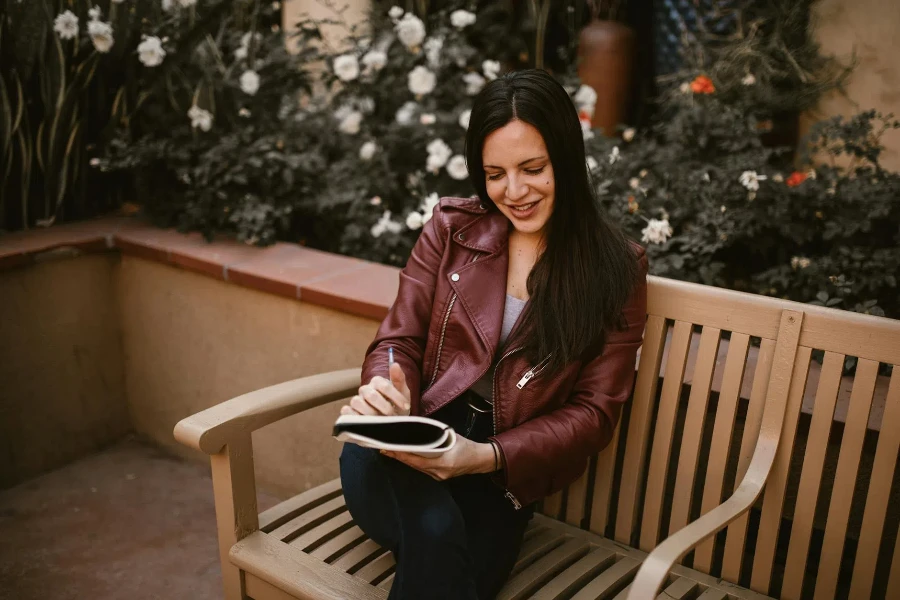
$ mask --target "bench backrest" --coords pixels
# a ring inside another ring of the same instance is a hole
[[[613,440],[575,484],[544,502],[543,513],[648,552],[657,544],[727,498],[745,474],[759,434],[782,313],[786,310],[804,313],[793,368],[779,371],[792,373],[777,455],[763,494],[752,511],[684,557],[688,566],[765,594],[786,598],[843,596],[900,598],[900,475],[896,469],[900,439],[900,369],[888,370],[900,363],[900,325],[898,321],[651,277],[648,294],[648,317],[633,396]],[[856,359],[855,378],[842,377],[846,359]]]

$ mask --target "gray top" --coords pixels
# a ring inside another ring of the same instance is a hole
[[[526,305],[526,301],[519,299],[507,294],[504,310],[504,314],[499,341],[498,350],[503,348],[515,323]],[[469,389],[487,400],[491,402],[493,394],[493,376],[496,365],[492,365],[488,372]],[[499,351],[497,357],[499,360]]]

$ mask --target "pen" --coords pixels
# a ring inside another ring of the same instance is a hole
[[[393,348],[391,345],[388,349],[388,364],[389,372],[391,367],[394,363],[394,355]]]

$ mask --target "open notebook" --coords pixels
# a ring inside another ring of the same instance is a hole
[[[414,416],[382,416],[340,415],[333,425],[333,436],[340,441],[354,443],[361,446],[392,451],[410,452],[425,456],[437,456],[452,448],[456,441],[456,434],[451,427],[437,420]]]

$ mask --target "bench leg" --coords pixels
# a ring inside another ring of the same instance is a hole
[[[248,433],[224,447],[221,452],[210,456],[214,492],[220,560],[224,589],[224,599],[229,600],[243,600],[247,598],[245,591],[243,574],[240,569],[232,564],[229,559],[229,551],[235,543],[258,530],[258,515],[255,485],[251,435]]]

